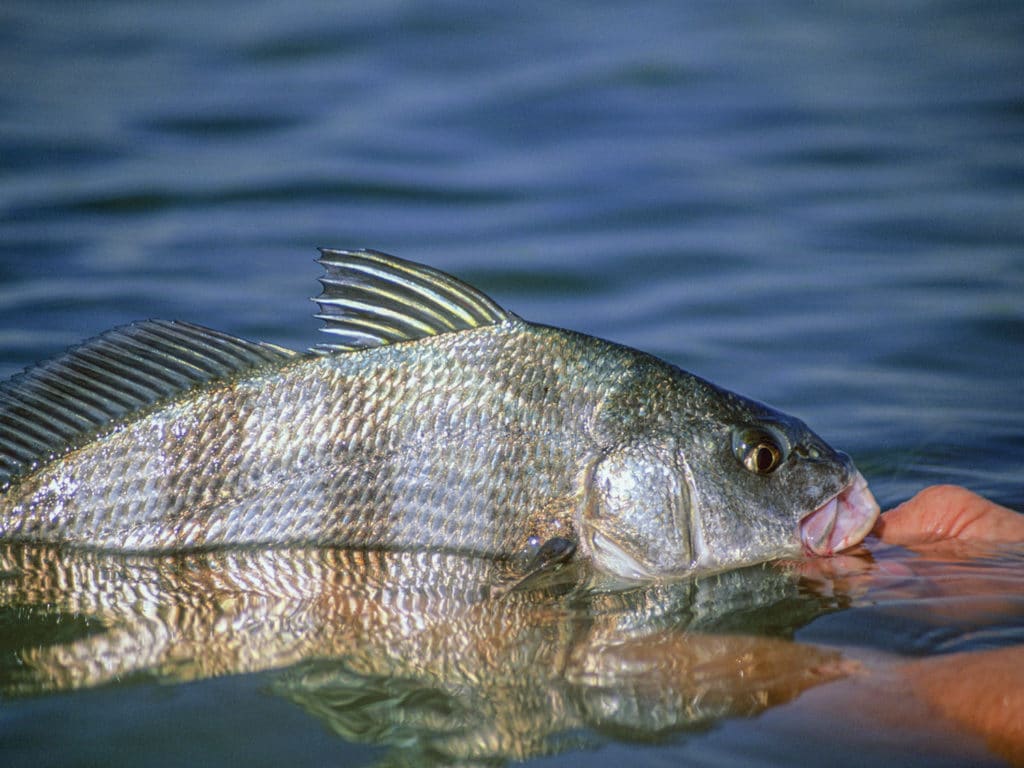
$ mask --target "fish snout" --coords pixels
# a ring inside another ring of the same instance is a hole
[[[849,548],[859,543],[871,531],[880,512],[880,508],[869,488],[866,480],[860,472],[855,471],[852,481],[841,491],[818,508],[801,519],[799,526],[800,536],[805,550],[809,553],[826,556]]]

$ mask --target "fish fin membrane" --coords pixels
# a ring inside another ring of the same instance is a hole
[[[332,352],[364,349],[497,324],[512,316],[480,291],[441,271],[372,250],[353,251],[321,249],[320,263],[327,272],[321,279],[323,293],[314,299],[321,309],[315,316],[326,324],[320,329],[336,338],[332,342],[316,345],[315,351]]]
[[[68,350],[64,355],[29,368],[0,385],[0,488],[80,444],[83,440],[129,416],[208,382],[227,379],[257,368],[277,365],[296,356],[295,352],[270,344],[251,342],[193,324],[173,321],[148,320],[113,329]]]

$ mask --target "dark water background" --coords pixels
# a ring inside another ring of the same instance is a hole
[[[180,318],[302,349],[318,341],[309,298],[318,291],[314,246],[373,247],[453,271],[528,319],[573,328],[646,349],[720,384],[801,416],[830,442],[852,453],[884,506],[934,482],[957,482],[1016,508],[1024,507],[1024,11],[1017,2],[703,3],[467,3],[6,2],[0,8],[0,375],[4,376],[109,327],[144,317]],[[364,762],[376,754],[331,736],[300,711],[262,693],[261,680],[243,676],[178,687],[139,685],[0,704],[0,747],[23,764],[178,764],[205,757],[213,762],[306,765]],[[704,735],[643,750],[612,740],[602,749],[547,758],[551,765],[692,762],[705,765],[794,760],[782,735],[744,729],[730,724],[748,753],[701,753]]]

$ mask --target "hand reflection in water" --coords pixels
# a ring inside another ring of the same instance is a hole
[[[951,654],[906,664],[903,669],[915,693],[938,712],[983,736],[991,748],[1015,764],[1024,765],[1024,645]],[[1006,544],[1024,542],[1024,515],[991,502],[960,487],[946,485],[930,487],[880,518],[874,531],[883,542],[942,553],[942,548],[949,545]]]
[[[903,652],[931,654],[925,659],[893,663],[890,655],[864,658],[861,673],[830,689],[824,705],[840,720],[847,719],[852,711],[869,710],[874,722],[861,723],[863,728],[882,732],[891,728],[931,729],[937,736],[954,726],[981,737],[990,750],[1015,764],[1024,764],[1024,646],[989,648],[995,643],[1013,642],[1013,629],[1024,617],[1020,588],[1024,580],[1020,570],[1024,525],[1024,516],[960,487],[942,484],[928,488],[880,517],[871,536],[860,549],[829,559],[805,560],[795,565],[805,587],[818,594],[835,596],[838,602],[856,609],[843,626],[875,627],[874,646],[886,650],[885,642],[907,645]]]

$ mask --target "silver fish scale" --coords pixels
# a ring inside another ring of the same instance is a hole
[[[176,551],[239,546],[325,546],[499,556],[527,581],[560,554],[594,565],[594,571],[629,580],[733,567],[800,551],[808,529],[826,531],[809,545],[821,551],[859,539],[869,530],[878,508],[848,456],[833,450],[799,420],[726,391],[649,355],[573,332],[525,323],[473,288],[437,270],[373,251],[323,251],[319,317],[332,341],[304,355],[185,323],[150,320],[115,328],[0,385],[0,538],[125,551]]]
[[[512,320],[498,325],[361,351],[293,359],[275,368],[204,387],[119,427],[19,481],[0,499],[0,536],[132,550],[185,549],[262,543],[404,548],[431,546],[457,551],[510,555],[522,550],[530,536],[570,531],[582,493],[582,471],[597,450],[591,422],[596,408],[637,353],[569,333]]]

